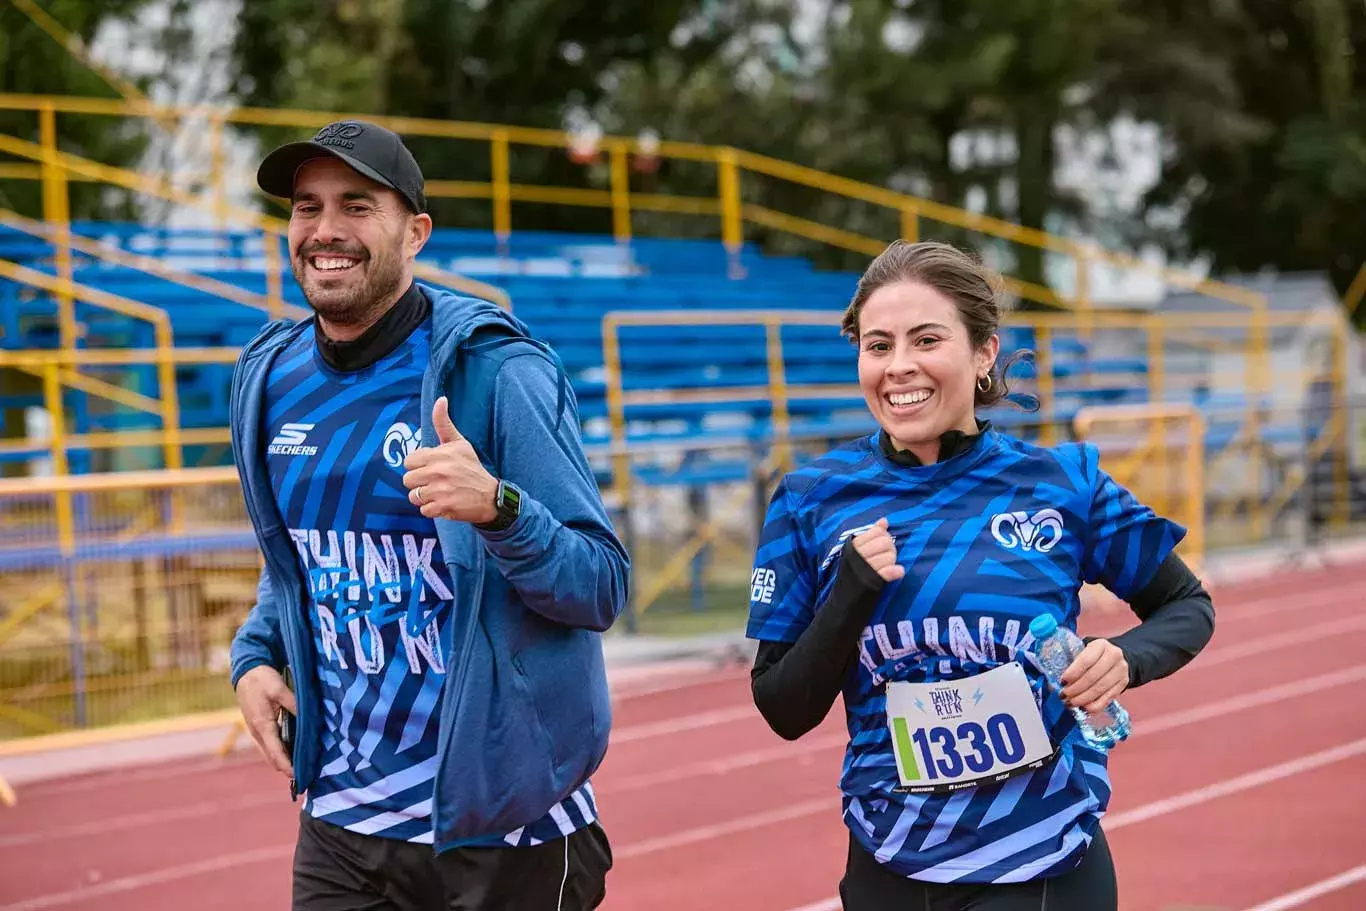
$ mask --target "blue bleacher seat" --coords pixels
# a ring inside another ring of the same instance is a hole
[[[437,229],[423,253],[423,261],[491,281],[511,294],[515,312],[558,352],[571,378],[590,447],[607,443],[602,323],[607,313],[785,310],[813,310],[829,317],[826,325],[784,325],[781,332],[787,383],[818,387],[789,402],[795,432],[844,439],[872,427],[856,387],[856,350],[838,332],[838,319],[858,283],[854,273],[817,271],[803,258],[765,255],[749,244],[734,257],[714,240],[638,238],[625,245],[597,235],[539,232],[517,232],[502,246],[491,232],[471,229]],[[692,398],[627,405],[628,441],[703,446],[725,439],[761,446],[773,433],[773,404],[764,393],[738,398],[726,387],[764,387],[769,375],[763,325],[627,325],[619,328],[624,390],[693,393]],[[264,311],[129,268],[76,255],[74,277],[83,284],[163,309],[170,315],[178,346],[241,347],[267,319]],[[265,240],[255,231],[76,222],[75,232],[262,295],[266,292]],[[1085,339],[1054,331],[1050,359],[1055,393],[1054,416],[1066,420],[1085,406],[1147,401],[1145,358],[1093,356]],[[53,348],[57,343],[55,309],[48,295],[0,281],[0,347]],[[195,364],[178,366],[176,377],[182,422],[187,427],[224,427],[231,364]],[[85,347],[145,347],[154,344],[149,323],[82,303],[76,308]],[[749,462],[699,461],[680,469],[641,468],[638,482],[701,484],[748,477]],[[81,415],[81,430],[157,428],[157,417],[108,402],[80,411],[81,393],[68,389],[65,401]],[[43,241],[0,226],[0,257],[53,274],[52,248]],[[1211,416],[1208,444],[1226,446],[1235,431],[1240,404],[1209,396],[1197,399]],[[158,391],[155,368],[147,365],[99,373],[101,377],[154,397]],[[1031,328],[1007,325],[1002,331],[1002,352],[1037,347]],[[1035,417],[1001,407],[990,414],[997,425],[1025,432]],[[1016,366],[1011,379],[1031,391],[1038,367],[1028,360]],[[282,282],[286,302],[306,304],[287,269]],[[1266,427],[1268,442],[1289,441],[1289,427]],[[33,405],[33,397],[10,396],[0,407]],[[205,449],[196,455],[225,462],[227,453]],[[697,390],[715,390],[714,400],[696,401]],[[745,275],[737,280],[729,270],[737,261]],[[1229,407],[1236,420],[1218,418]]]

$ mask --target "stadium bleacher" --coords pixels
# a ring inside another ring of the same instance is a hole
[[[856,274],[817,271],[804,258],[767,256],[747,245],[736,259],[715,241],[637,239],[627,247],[597,235],[518,233],[504,246],[488,231],[438,228],[424,252],[424,262],[496,283],[511,295],[517,315],[557,351],[572,379],[590,449],[609,442],[602,321],[607,312],[807,310],[838,314],[858,281]],[[695,391],[685,400],[628,405],[626,439],[633,443],[671,442],[701,445],[718,436],[762,441],[772,433],[772,402],[767,394],[748,397],[719,394],[712,401],[700,400],[695,390],[763,387],[768,381],[768,356],[763,325],[661,325],[624,325],[620,330],[623,390]],[[114,265],[76,254],[74,281],[167,311],[178,347],[238,347],[247,341],[267,318],[264,311],[122,265]],[[75,223],[74,232],[263,295],[267,290],[264,240],[256,231],[151,228],[138,224]],[[783,325],[781,334],[787,383],[797,386],[844,385],[838,394],[795,395],[789,407],[795,434],[842,437],[868,428],[854,384],[854,351],[832,325]],[[1077,337],[1054,335],[1050,365],[1056,392],[1054,413],[1061,421],[1086,404],[1142,401],[1145,397],[1142,358],[1096,358]],[[57,347],[55,308],[47,295],[11,282],[0,282],[1,344],[10,349]],[[225,427],[230,364],[194,364],[177,368],[177,390],[183,428]],[[151,323],[78,302],[75,309],[88,348],[153,347]],[[157,417],[125,408],[83,408],[74,389],[68,393],[80,432],[156,428]],[[0,227],[0,257],[52,274],[53,252],[47,241]],[[717,479],[717,467],[671,472],[643,469],[640,482],[700,483]],[[111,381],[151,396],[157,393],[153,366],[122,367]],[[1028,328],[1012,327],[1004,340],[1004,351],[1034,344]],[[186,465],[225,459],[225,453],[187,452]],[[286,302],[303,305],[298,287],[288,275],[283,283]],[[1009,423],[1018,413],[1005,408],[995,419]],[[1026,364],[1017,375],[1028,382],[1032,369]],[[738,466],[718,473],[735,476]]]

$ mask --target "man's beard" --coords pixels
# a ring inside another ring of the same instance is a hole
[[[292,263],[294,274],[308,304],[327,323],[341,327],[369,326],[400,291],[403,267],[397,242],[393,248],[376,257],[363,247],[339,245],[314,245],[300,251]],[[306,265],[308,258],[329,253],[355,258],[360,261],[355,268],[365,270],[360,283],[350,283],[341,287],[330,287],[326,279],[319,279],[317,272]]]

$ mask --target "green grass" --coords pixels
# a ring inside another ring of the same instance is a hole
[[[91,668],[90,687],[86,697],[86,722],[91,727],[169,717],[194,712],[231,707],[234,703],[226,671],[194,670],[159,672],[140,668],[130,643],[105,648]],[[67,680],[67,673],[53,673],[56,668],[65,671],[69,653],[64,645],[8,652],[0,682],[0,741],[75,726],[75,701],[68,684],[56,683],[50,692],[42,692],[44,680]],[[637,631],[640,635],[677,638],[742,631],[748,615],[748,585],[731,582],[705,585],[702,610],[693,610],[691,590],[685,586],[671,588],[637,618]],[[625,620],[618,620],[613,635],[625,634]]]
[[[748,615],[748,585],[705,585],[702,610],[693,610],[690,590],[685,588],[671,589],[637,617],[637,631],[644,635],[683,637],[742,630]]]

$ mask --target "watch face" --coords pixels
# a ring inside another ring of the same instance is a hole
[[[498,510],[506,512],[515,517],[520,514],[520,504],[521,500],[520,493],[516,488],[506,483],[500,483],[498,501]]]

